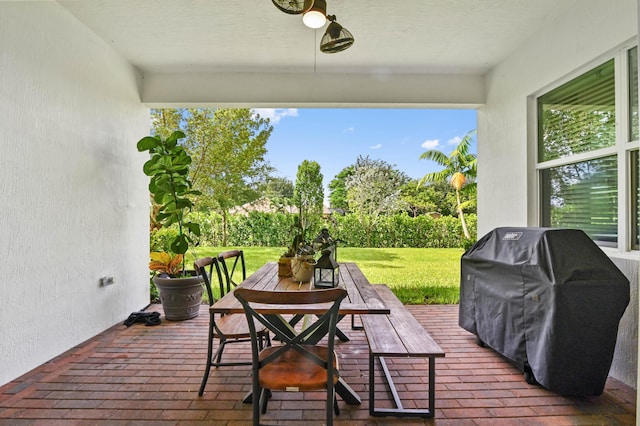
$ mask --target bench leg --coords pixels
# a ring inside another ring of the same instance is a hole
[[[352,314],[351,317],[351,326],[352,330],[362,330],[365,328],[362,326],[356,326],[355,323],[355,315]]]
[[[374,362],[375,358],[371,353],[369,356],[369,412],[370,416],[375,416],[375,382],[374,378],[375,374],[375,369],[374,371],[375,366]]]
[[[370,354],[369,361],[369,412],[371,416],[417,417],[428,418],[434,417],[435,403],[435,357],[428,357],[429,367],[429,374],[428,393],[429,407],[425,409],[407,409],[403,407],[402,403],[385,360],[383,356],[377,356]],[[396,408],[380,409],[375,409],[375,359],[378,358],[388,386],[394,400]]]
[[[429,391],[429,405],[430,417],[434,417],[435,407],[435,357],[429,357],[429,385],[428,383]]]

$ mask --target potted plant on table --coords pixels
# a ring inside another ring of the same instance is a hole
[[[314,256],[315,252],[311,246],[307,244],[300,246],[296,255],[291,261],[291,269],[293,278],[300,283],[305,283],[310,282],[313,275],[313,269],[316,262]]]
[[[290,266],[291,274],[295,280],[301,283],[305,283],[310,281],[313,275],[313,266],[315,263],[313,246],[308,243],[306,239],[306,229],[302,224],[302,220],[297,219],[293,226],[297,231],[289,250],[285,255],[290,257]]]
[[[190,244],[194,244],[194,237],[200,237],[200,228],[198,224],[187,220],[186,215],[194,205],[190,197],[201,194],[193,189],[189,176],[189,165],[193,161],[182,145],[178,144],[178,140],[186,137],[182,131],[176,131],[164,140],[159,136],[148,136],[138,140],[137,147],[139,152],[149,151],[150,158],[143,166],[144,173],[150,177],[149,189],[156,204],[155,217],[157,223],[165,227],[177,225],[177,234],[170,242],[171,253],[151,253],[150,269],[154,272],[153,281],[160,293],[160,297],[166,320],[186,320],[198,316],[203,292],[202,277],[186,270],[184,254],[188,251]]]
[[[281,256],[278,263],[279,268],[278,273],[279,277],[292,277],[291,261],[296,256],[299,246],[304,242],[304,231],[298,217],[295,217],[294,222],[290,229],[295,230],[295,235],[291,244],[286,251]]]

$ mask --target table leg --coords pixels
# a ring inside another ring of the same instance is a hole
[[[294,327],[300,320],[304,318],[304,315],[300,314],[296,314],[289,320],[289,324]]]
[[[347,342],[350,340],[338,327],[336,330],[336,335],[339,339],[339,340],[343,342]]]
[[[344,342],[348,342],[350,340],[348,336],[341,330],[338,327],[336,330],[336,335],[340,341]],[[305,315],[294,315],[289,322],[289,323],[292,327],[296,325],[304,316]],[[341,315],[338,320],[339,323],[345,315]],[[352,326],[353,330],[357,329]]]

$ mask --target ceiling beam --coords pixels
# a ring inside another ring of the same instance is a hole
[[[474,75],[446,75],[442,74],[426,75],[387,74],[367,75],[361,74],[241,73],[145,73],[142,80],[141,101],[151,108],[196,106],[205,107],[416,107],[439,108],[478,108],[485,103],[484,77]]]

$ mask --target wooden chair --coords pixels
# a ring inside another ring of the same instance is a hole
[[[222,266],[222,269],[226,283],[226,289],[225,294],[237,286],[246,279],[246,268],[243,250],[228,250],[230,251],[225,251],[218,254],[218,260]],[[231,263],[230,259],[233,259],[233,263],[230,268],[227,263]]]
[[[211,367],[247,365],[252,365],[252,361],[222,361],[223,351],[227,343],[247,342],[251,340],[251,333],[244,314],[227,314],[216,319],[215,314],[210,311],[207,363],[198,396],[202,396],[209,376]],[[205,257],[197,260],[194,264],[196,272],[202,276],[208,296],[210,307],[215,301],[215,296],[211,284],[213,272],[215,270],[221,297],[225,294],[226,281],[223,277],[222,269],[217,257]],[[270,345],[269,334],[265,327],[258,324],[255,328],[261,348]],[[219,340],[217,351],[213,353],[214,340]]]
[[[305,391],[327,389],[326,410],[326,425],[333,425],[333,413],[339,414],[334,385],[339,381],[339,368],[334,346],[340,303],[347,295],[347,291],[341,288],[304,291],[267,291],[239,288],[233,293],[243,306],[252,336],[252,385],[253,425],[259,425],[260,415],[266,413],[267,402],[272,390],[287,391]],[[278,312],[289,314],[302,314],[309,313],[309,304],[330,304],[326,311],[298,334]],[[260,346],[260,338],[255,324],[261,324],[276,335],[281,344],[264,348]],[[318,340],[326,335],[326,345],[319,345]]]

